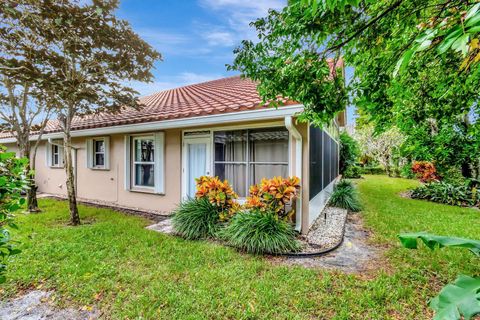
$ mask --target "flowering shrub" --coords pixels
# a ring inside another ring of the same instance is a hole
[[[246,201],[245,206],[248,209],[258,209],[262,211],[270,211],[275,212],[278,217],[289,221],[295,212],[291,205],[298,195],[298,192],[300,188],[300,179],[297,177],[281,178],[283,177],[275,177],[271,179],[263,179],[259,185],[254,185],[250,187],[249,194]]]
[[[441,180],[437,173],[435,166],[432,162],[424,161],[415,161],[412,165],[412,170],[416,175],[418,179],[422,182],[428,183],[433,181],[437,181]]]
[[[227,220],[234,214],[239,211],[240,207],[239,203],[235,200],[239,197],[233,190],[227,180],[222,181],[218,177],[202,176],[196,179],[196,198],[199,199],[205,197],[216,207],[219,213],[220,220],[223,221]]]

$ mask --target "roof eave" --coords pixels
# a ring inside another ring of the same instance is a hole
[[[195,127],[211,125],[224,124],[235,122],[244,122],[267,119],[269,120],[282,118],[286,116],[293,116],[303,111],[304,108],[302,104],[286,106],[278,108],[268,108],[220,114],[186,118],[133,124],[112,126],[106,127],[77,130],[72,131],[72,137],[93,136],[141,132],[156,131],[168,129]],[[42,135],[41,139],[46,140],[50,138],[62,138],[62,132],[55,132],[53,133],[46,133]],[[13,137],[11,138],[0,139],[0,143],[15,143],[16,139]],[[32,141],[36,141],[39,135],[34,135],[30,137]]]

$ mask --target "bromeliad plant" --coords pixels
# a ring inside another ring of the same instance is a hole
[[[268,211],[273,212],[280,218],[286,221],[290,221],[295,212],[293,204],[298,195],[300,188],[300,179],[294,176],[289,178],[275,177],[271,179],[262,179],[261,184],[251,186],[249,192],[245,205],[245,209],[257,209],[261,211]]]
[[[233,189],[227,180],[222,181],[218,177],[202,176],[196,179],[196,199],[204,198],[208,199],[209,202],[216,207],[221,221],[229,220],[235,213],[239,211],[240,207],[239,203],[236,200],[238,196]]]
[[[459,275],[454,283],[446,285],[440,292],[438,296],[434,297],[429,303],[429,306],[436,312],[434,320],[456,320],[463,319],[468,320],[475,316],[480,314],[480,278],[467,276],[463,275]],[[421,232],[419,233],[413,233],[401,234],[398,236],[402,245],[407,248],[412,249],[417,249],[417,238],[424,242],[426,246],[433,250],[436,248],[449,247],[457,247],[466,248],[478,257],[480,257],[480,241],[471,239],[439,236]]]

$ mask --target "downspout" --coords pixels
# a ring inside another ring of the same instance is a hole
[[[303,154],[302,150],[303,142],[302,136],[294,125],[292,116],[285,116],[285,125],[289,132],[296,141],[295,146],[296,147],[295,154],[295,174],[300,180],[303,184],[302,176]],[[296,204],[297,208],[296,209],[296,215],[295,230],[300,232],[302,227],[302,189],[300,189],[300,193]]]
[[[79,149],[72,146],[73,154],[73,163],[72,163],[74,170],[74,176],[75,194],[76,197],[78,192],[77,183],[77,150]],[[63,147],[63,144],[59,144],[54,142],[52,138],[48,138],[48,143],[52,145],[57,145],[55,146]]]

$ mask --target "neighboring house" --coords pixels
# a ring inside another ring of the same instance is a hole
[[[75,119],[72,132],[74,148],[75,173],[78,199],[162,213],[170,213],[183,198],[195,196],[195,178],[204,175],[213,175],[229,181],[241,198],[247,197],[249,185],[257,183],[263,178],[295,175],[301,178],[301,196],[297,204],[296,229],[306,232],[324,206],[333,187],[333,182],[338,176],[338,128],[336,120],[328,128],[320,129],[305,123],[297,123],[296,117],[303,109],[303,105],[290,101],[285,101],[285,105],[278,108],[269,108],[262,104],[254,82],[238,77],[231,77],[164,91],[142,98],[143,108],[139,110],[127,109],[118,114],[91,115]],[[66,196],[65,175],[60,131],[56,122],[50,121],[39,148],[36,163],[36,180],[40,192]],[[3,136],[0,142],[11,149],[15,149],[15,138]],[[344,125],[345,113],[336,118]]]

